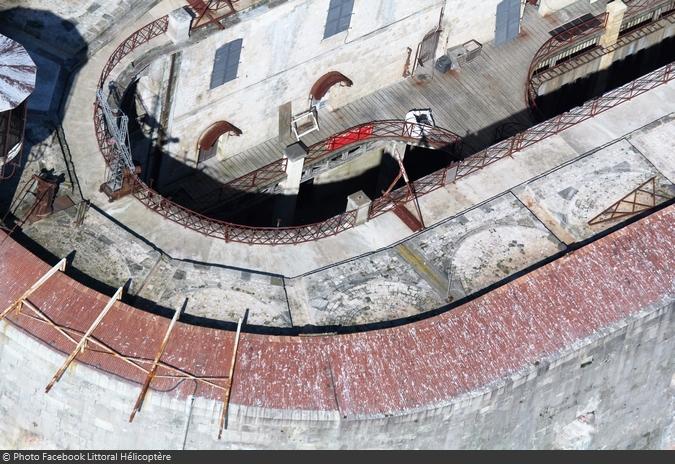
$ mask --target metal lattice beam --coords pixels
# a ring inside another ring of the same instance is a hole
[[[96,94],[97,96],[97,103],[101,109],[105,123],[106,128],[112,142],[113,148],[112,156],[110,160],[110,167],[106,182],[111,192],[119,191],[122,187],[123,183],[125,169],[129,169],[132,173],[135,169],[129,143],[128,124],[128,117],[119,111],[113,111],[103,93],[102,89],[98,89]]]
[[[587,223],[590,225],[595,225],[634,215],[640,212],[648,210],[655,207],[660,200],[668,200],[669,198],[656,192],[656,175],[633,190],[627,195],[593,218]]]

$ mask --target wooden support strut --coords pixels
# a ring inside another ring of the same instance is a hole
[[[399,173],[387,190],[383,195],[384,196],[390,193],[399,179],[403,178],[409,193],[409,198],[413,200],[420,223],[423,229],[425,226],[417,195],[411,182],[407,174],[407,172],[403,163],[403,158],[397,148],[395,146],[393,156],[399,165],[400,170]]]
[[[18,310],[26,299],[39,288],[51,277],[59,271],[64,272],[66,267],[66,259],[64,258],[54,266],[37,281],[16,300],[0,314],[0,321],[4,319],[12,310]]]
[[[230,368],[226,387],[223,400],[223,407],[221,412],[218,439],[221,439],[223,430],[226,426],[225,421],[226,415],[229,408],[229,402],[236,359],[237,354],[241,328],[243,320],[241,317],[238,322]]]
[[[57,324],[37,307],[26,298],[23,304],[33,312],[36,316],[30,316],[25,313],[25,316],[49,326],[55,330],[66,339],[72,343],[77,345],[77,341],[74,336],[79,336],[84,334],[70,328],[61,326]],[[214,382],[225,380],[225,378],[215,377],[198,377],[182,370],[159,361],[158,365],[175,374],[157,375],[154,378],[177,379],[190,379],[204,384],[219,390],[225,390],[225,387]],[[147,375],[149,371],[142,365],[151,361],[149,360],[131,356],[127,356],[105,344],[93,337],[91,337],[88,342],[102,350],[101,352],[111,356],[121,361]]]
[[[138,397],[133,410],[129,418],[129,422],[132,422],[137,412],[140,411],[144,398],[151,383],[156,373],[160,359],[164,352],[173,329],[185,305],[182,305],[180,309],[176,310],[163,339],[159,349],[155,357],[151,368],[149,371],[140,393]]]
[[[123,287],[120,287],[110,299],[104,308],[91,325],[77,344],[74,350],[70,354],[62,366],[55,374],[47,386],[44,392],[48,393],[56,382],[58,382],[69,366],[76,357],[78,353],[84,352],[88,338],[92,335],[93,332],[113,306],[115,302],[121,299],[123,291]]]

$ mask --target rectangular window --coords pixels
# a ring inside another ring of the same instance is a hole
[[[330,3],[324,33],[324,39],[347,30],[349,27],[354,4],[354,0],[330,0]]]
[[[236,78],[237,75],[243,39],[238,39],[224,45],[216,50],[215,58],[211,77],[210,88],[212,89]]]

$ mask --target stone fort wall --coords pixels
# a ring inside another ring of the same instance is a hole
[[[76,362],[48,395],[43,389],[63,361],[63,356],[4,321],[0,328],[0,448],[198,448],[623,448],[667,448],[672,445],[666,432],[672,421],[672,356],[674,347],[672,314],[675,307],[675,299],[672,295],[665,300],[567,350],[555,359],[544,359],[501,383],[453,399],[438,407],[387,417],[371,417],[343,420],[334,412],[308,411],[278,411],[231,405],[227,429],[219,441],[217,434],[221,406],[219,402],[198,398],[178,399],[169,393],[149,392],[142,410],[133,423],[126,421],[140,387]]]

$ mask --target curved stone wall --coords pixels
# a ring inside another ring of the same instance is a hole
[[[170,379],[162,370],[134,423],[126,422],[144,377],[124,363],[90,347],[48,395],[41,391],[64,358],[51,348],[69,352],[74,345],[52,329],[25,316],[11,315],[12,325],[3,323],[0,338],[0,447],[123,448],[299,447],[304,448],[419,447],[666,447],[664,432],[672,418],[671,395],[673,340],[672,310],[675,306],[675,207],[671,206],[456,309],[422,321],[395,328],[338,336],[306,337],[277,337],[243,334],[235,372],[227,429],[221,442],[216,439],[221,408],[219,390],[187,379]],[[161,361],[197,376],[222,379],[228,369],[233,336],[230,332],[178,324]],[[94,337],[133,359],[152,359],[169,321],[118,303],[94,333]],[[108,299],[59,273],[29,299],[55,322],[75,332],[86,329]],[[49,267],[9,239],[0,248],[0,307],[6,307]]]

